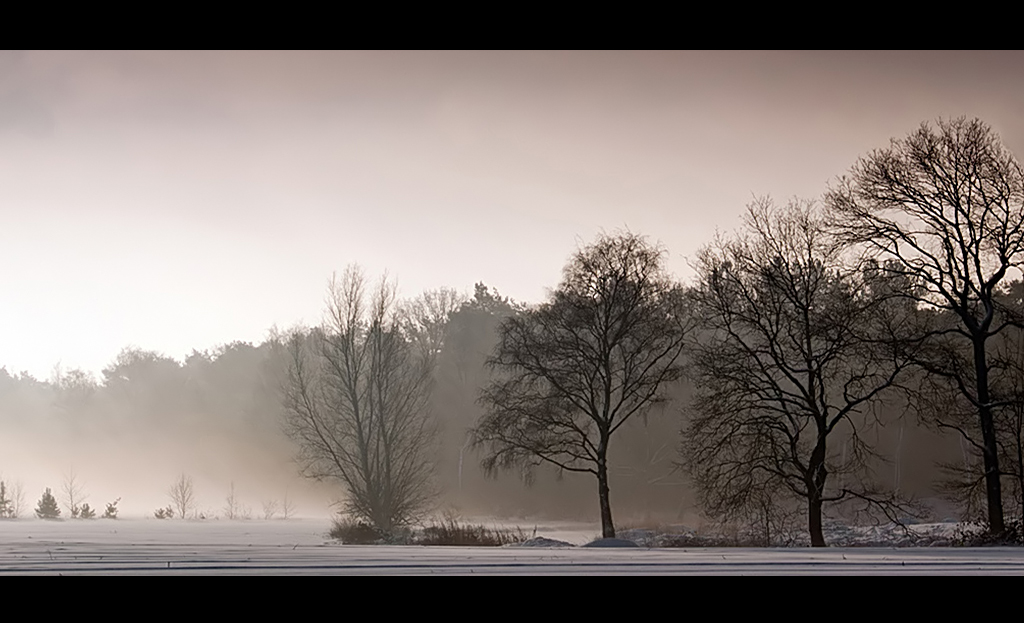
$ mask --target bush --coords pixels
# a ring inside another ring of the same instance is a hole
[[[263,502],[263,517],[268,520],[273,518],[278,511],[279,507],[277,500],[268,500]]]
[[[6,484],[3,480],[0,480],[0,518],[12,518],[15,516],[13,500],[9,497]]]
[[[390,541],[388,537],[369,524],[346,516],[335,518],[332,523],[332,527],[328,534],[332,538],[339,540],[344,544],[382,544]]]
[[[93,519],[97,516],[95,510],[90,507],[88,503],[84,503],[79,510],[79,517],[82,519]]]
[[[952,546],[969,547],[1000,546],[1019,546],[1024,545],[1024,520],[1005,521],[1006,532],[1000,536],[991,535],[986,522],[979,522],[960,524],[957,528],[952,542]]]
[[[121,498],[117,498],[114,502],[107,503],[103,518],[110,519],[117,519],[118,511],[117,505]]]
[[[37,505],[35,512],[37,516],[42,519],[57,519],[60,515],[60,510],[56,500],[52,493],[50,488],[46,488],[40,500]]]
[[[452,516],[448,516],[440,521],[435,521],[425,528],[416,540],[416,544],[427,545],[470,546],[500,546],[523,542],[531,538],[520,529],[489,529],[482,525],[461,524],[458,519]]]
[[[174,517],[174,512],[173,507],[169,506],[167,507],[158,509],[154,512],[154,516],[158,519],[169,519]]]

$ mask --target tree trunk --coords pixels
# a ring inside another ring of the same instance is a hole
[[[1020,527],[1024,527],[1024,410],[1017,397],[1012,408],[1011,430],[1013,437],[1013,449],[1015,453],[1013,460],[1014,466],[1013,473],[1016,496],[1013,500],[1014,510],[1017,514],[1014,521],[1022,523]]]
[[[1024,446],[1022,446],[1021,430],[1018,424],[1017,435],[1017,478],[1018,508],[1019,514],[1018,519],[1021,523],[1021,529],[1024,529]]]
[[[819,432],[818,442],[812,454],[809,466],[810,473],[806,481],[808,489],[808,526],[812,547],[825,547],[826,543],[823,535],[822,514],[822,499],[827,472],[825,467],[826,445],[825,432]]]
[[[983,452],[988,512],[989,533],[994,536],[1001,536],[1005,533],[998,454],[997,442],[992,410],[989,404],[990,399],[989,392],[988,371],[984,340],[974,339],[974,353],[977,388],[977,398],[980,405],[979,413],[983,444]]]
[[[615,538],[615,532],[610,505],[608,479],[607,466],[603,451],[598,458],[597,471],[602,529],[602,538]]]
[[[813,492],[808,501],[808,524],[812,547],[826,547],[825,539],[823,535],[822,516],[822,502],[819,496],[813,494]]]

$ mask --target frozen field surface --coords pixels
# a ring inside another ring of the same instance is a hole
[[[328,520],[250,521],[189,521],[136,519],[53,522],[27,519],[0,522],[0,574],[87,575],[384,575],[479,574],[516,575],[690,574],[707,575],[903,575],[1024,575],[1024,548],[890,548],[876,547],[809,549],[698,548],[694,549],[644,548],[515,547],[491,548],[398,546],[339,546],[324,536],[329,526]]]

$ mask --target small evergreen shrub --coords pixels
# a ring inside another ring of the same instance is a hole
[[[0,479],[0,518],[15,518],[14,502],[9,496],[5,482]]]
[[[57,519],[60,515],[60,510],[57,501],[53,495],[50,488],[46,488],[42,496],[37,505],[35,512],[38,518],[45,519]]]
[[[107,503],[103,518],[108,519],[117,519],[118,511],[117,505],[121,498],[117,498],[114,502]]]

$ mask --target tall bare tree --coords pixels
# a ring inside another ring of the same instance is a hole
[[[171,500],[173,507],[182,519],[186,519],[191,515],[195,514],[197,506],[197,501],[195,495],[193,481],[191,477],[184,474],[181,474],[168,490],[168,495]]]
[[[549,463],[563,470],[593,474],[597,478],[603,537],[615,537],[609,493],[608,447],[613,435],[632,417],[646,415],[652,406],[664,400],[666,387],[681,377],[683,344],[688,318],[682,305],[682,289],[663,269],[664,250],[650,246],[640,235],[603,236],[577,252],[565,268],[562,282],[547,303],[506,318],[500,329],[499,343],[488,363],[498,377],[483,390],[480,400],[487,410],[473,432],[474,444],[487,451],[482,465],[489,472],[510,468],[529,468]]]
[[[20,481],[11,482],[9,501],[10,499],[9,513],[9,517],[14,518],[18,518],[26,511],[26,503],[23,483]]]
[[[348,495],[342,507],[353,516],[368,522],[385,535],[419,518],[432,502],[434,492],[430,454],[436,433],[428,409],[435,348],[416,348],[400,309],[394,284],[383,278],[371,294],[359,268],[349,267],[341,279],[332,280],[328,293],[326,321],[320,329],[291,337],[289,381],[285,390],[288,432],[300,445],[299,462],[305,475],[319,480],[330,479],[342,483]]]
[[[943,408],[925,414],[938,425],[955,431],[981,452],[990,533],[998,536],[1005,532],[996,418],[1006,402],[994,395],[991,374],[992,338],[1011,325],[1011,321],[997,319],[999,285],[1018,274],[1024,257],[1024,171],[991,128],[979,120],[957,119],[937,122],[937,129],[925,124],[912,134],[860,159],[826,196],[833,218],[845,240],[861,245],[867,255],[889,261],[880,264],[890,273],[923,284],[923,290],[905,294],[924,310],[931,310],[943,321],[921,334],[922,352],[935,354],[917,361],[934,380],[948,383],[974,411],[974,425],[965,427],[959,417],[947,418]],[[958,350],[965,356],[947,357]]]
[[[82,509],[82,503],[85,497],[84,488],[73,468],[72,467],[66,475],[65,473],[62,483],[63,503],[72,518],[78,518]]]
[[[864,458],[872,452],[859,434],[871,406],[896,380],[904,365],[888,345],[904,320],[870,282],[843,265],[843,244],[828,234],[821,210],[808,202],[795,201],[781,209],[765,198],[748,207],[743,230],[732,239],[721,239],[701,251],[696,266],[698,283],[691,293],[699,327],[690,343],[695,390],[689,427],[684,433],[684,455],[705,509],[713,516],[732,520],[755,511],[767,521],[790,500],[804,505],[812,546],[824,546],[823,506],[854,499],[891,509],[890,503],[869,487],[835,478],[852,472],[863,476]]]
[[[232,520],[239,519],[251,519],[251,508],[242,504],[236,494],[234,482],[232,481],[229,488],[229,493],[225,500],[225,505],[223,509],[225,518]]]

